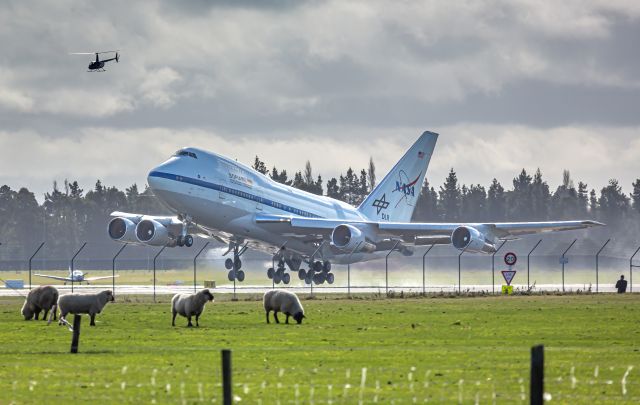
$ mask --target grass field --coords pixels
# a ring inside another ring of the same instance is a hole
[[[146,297],[125,299],[106,307],[95,328],[88,327],[88,319],[83,319],[79,355],[68,354],[72,334],[65,328],[40,322],[20,320],[20,299],[0,298],[0,403],[168,403],[221,402],[220,349],[232,348],[234,394],[245,403],[400,403],[424,402],[501,403],[528,402],[530,346],[540,343],[545,345],[546,390],[554,403],[638,403],[640,399],[640,295],[574,295],[464,298],[348,299],[333,297],[302,301],[308,317],[303,325],[266,324],[260,300],[219,301],[208,305],[199,328],[185,328],[186,319],[179,319],[175,328],[171,327],[168,296],[159,304],[150,303]]]

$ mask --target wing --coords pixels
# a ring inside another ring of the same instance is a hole
[[[256,223],[275,231],[279,231],[292,236],[311,236],[315,235],[329,238],[334,228],[342,224],[348,224],[373,230],[380,241],[386,238],[396,238],[420,244],[430,240],[438,244],[450,243],[450,238],[454,230],[462,226],[475,228],[487,236],[497,239],[507,239],[530,234],[583,229],[591,227],[605,225],[591,220],[573,221],[541,222],[483,223],[421,223],[358,221],[348,220],[307,218],[272,215],[260,215],[255,218]]]
[[[90,277],[86,277],[82,280],[85,281],[94,281],[104,279],[110,279],[115,278],[120,276],[118,275],[114,275],[116,276],[108,276]]]
[[[62,277],[50,275],[40,274],[35,274],[33,275],[38,276],[53,279],[63,281],[71,282],[72,280],[71,278],[67,277]]]

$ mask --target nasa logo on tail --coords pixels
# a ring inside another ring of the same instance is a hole
[[[415,185],[421,177],[421,171],[418,175],[414,180],[410,181],[407,174],[404,170],[400,170],[398,174],[398,180],[396,180],[396,184],[395,188],[392,192],[399,192],[403,194],[399,201],[396,203],[396,208],[400,202],[404,200],[408,205],[412,205],[414,199],[416,194],[415,191]]]

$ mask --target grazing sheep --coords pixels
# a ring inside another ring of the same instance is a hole
[[[102,310],[109,301],[115,301],[113,294],[111,290],[105,290],[95,294],[72,294],[61,296],[58,301],[58,306],[60,310],[60,320],[59,324],[62,325],[62,320],[66,320],[66,316],[68,313],[77,314],[89,314],[91,318],[90,326],[95,326],[95,318],[96,314],[101,313]]]
[[[305,318],[304,310],[296,294],[285,290],[270,290],[265,293],[263,299],[264,308],[266,312],[266,317],[267,323],[270,323],[269,316],[270,311],[274,311],[274,318],[277,324],[279,321],[277,315],[278,312],[283,312],[286,316],[286,322],[288,325],[289,317],[291,316],[296,320],[298,324],[302,324],[302,319]]]
[[[38,320],[41,310],[44,310],[43,320],[46,320],[48,312],[53,308],[53,316],[56,320],[56,311],[55,306],[59,296],[58,290],[52,286],[41,286],[31,290],[29,293],[23,306],[21,312],[25,319],[26,320],[32,320],[35,314],[35,320]]]
[[[172,326],[175,326],[175,319],[177,314],[188,318],[188,327],[192,327],[191,317],[195,315],[196,326],[199,326],[199,317],[202,313],[205,305],[207,301],[213,301],[214,297],[208,289],[204,289],[194,294],[176,294],[172,299]]]

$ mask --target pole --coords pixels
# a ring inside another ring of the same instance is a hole
[[[356,245],[356,246],[350,253],[347,260],[348,280],[348,296],[350,296],[350,261],[352,256],[358,249],[363,242],[361,242]]]
[[[599,256],[600,254],[610,242],[609,238],[605,243],[600,249],[597,253],[595,257],[596,257],[596,292],[600,291],[599,290]]]
[[[83,244],[73,256],[71,259],[70,263],[71,269],[71,274],[72,290],[72,294],[74,290],[74,279],[73,275],[74,269],[74,261],[77,255],[83,250],[87,243],[88,242],[84,242]]]
[[[640,266],[637,266],[633,265],[633,261],[635,257],[640,251],[640,247],[638,247],[638,248],[635,252],[630,259],[630,278],[629,282],[630,288],[630,292],[632,292],[633,284],[632,280],[633,270],[634,267],[640,267]]]
[[[232,382],[231,359],[231,351],[227,349],[222,349],[222,368],[223,390],[223,405],[232,405]]]
[[[530,403],[532,405],[543,405],[544,383],[544,345],[538,345],[531,348],[531,358]]]
[[[156,301],[156,261],[159,255],[163,252],[166,247],[166,245],[160,249],[154,257],[153,260],[153,297],[155,303]]]
[[[495,256],[500,250],[508,240],[503,240],[499,247],[496,250],[492,255],[492,294],[495,294]]]
[[[564,293],[565,291],[565,257],[566,253],[570,250],[577,241],[577,239],[576,238],[564,252],[562,255],[561,259],[562,263],[562,289]]]
[[[112,260],[112,292],[115,297],[115,263],[116,259],[120,254],[127,246],[129,244],[125,243],[117,252],[114,256]]]
[[[530,287],[530,258],[531,254],[537,249],[537,247],[541,244],[542,240],[541,238],[538,242],[528,254],[527,257],[527,282],[528,290]]]
[[[81,321],[81,315],[75,313],[74,317],[71,348],[70,351],[72,353],[76,353],[78,352],[79,340]]]
[[[392,248],[386,255],[385,260],[385,287],[386,295],[388,295],[388,258],[389,256],[395,249],[400,242],[398,239]]]
[[[425,262],[426,256],[433,248],[435,246],[435,242],[427,250],[423,255],[422,258],[422,285],[423,295],[427,294],[426,293],[426,275],[425,277],[426,271]]]
[[[32,261],[33,259],[41,249],[44,246],[45,242],[42,242],[29,259],[29,288],[32,289]],[[0,244],[1,246],[1,242]]]
[[[206,242],[206,243],[198,252],[195,256],[193,260],[193,265],[194,273],[193,271],[194,279],[194,285],[193,283],[194,290],[194,294],[196,291],[196,261],[199,256],[203,251],[209,244],[211,242]]]

